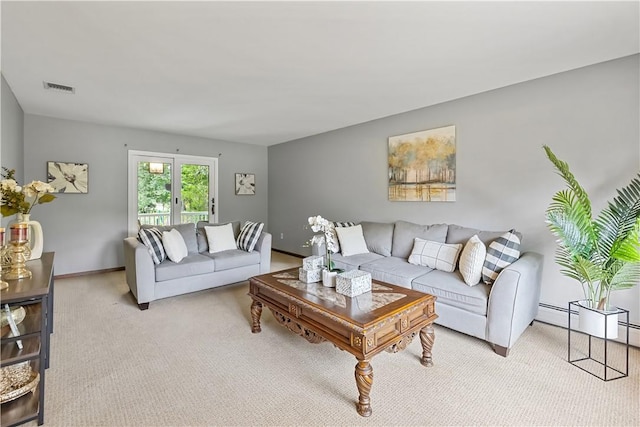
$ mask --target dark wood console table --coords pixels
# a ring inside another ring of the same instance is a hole
[[[43,253],[40,259],[26,262],[27,267],[32,273],[32,279],[6,280],[10,284],[7,289],[0,291],[0,301],[3,311],[6,303],[12,308],[21,306],[25,308],[26,315],[23,321],[17,326],[21,336],[13,337],[8,326],[2,328],[0,339],[1,352],[0,367],[4,367],[24,362],[28,362],[33,370],[39,374],[39,381],[34,391],[1,404],[1,426],[14,426],[35,420],[41,426],[44,422],[45,369],[49,367],[50,359],[50,336],[53,331],[53,309],[54,291],[53,270],[54,252]],[[18,339],[22,342],[23,348],[19,349],[17,343]]]

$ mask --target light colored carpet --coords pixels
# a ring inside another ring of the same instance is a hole
[[[373,415],[362,419],[356,412],[357,390],[354,378],[355,357],[327,343],[313,345],[277,324],[267,309],[262,314],[262,334],[250,333],[250,301],[247,282],[150,303],[149,310],[140,312],[128,290],[123,271],[56,281],[55,302],[51,366],[46,375],[45,426],[162,426],[213,425],[236,426],[281,425],[293,426],[314,425],[609,425],[640,425],[640,350],[633,348],[630,355],[630,377],[609,382],[599,380],[567,362],[567,331],[537,322],[526,331],[506,359],[494,354],[486,342],[437,326],[433,368],[424,368],[419,362],[421,348],[418,338],[403,352],[395,354],[383,353],[373,358],[374,380],[371,394]],[[274,253],[274,270],[299,264],[301,260]],[[619,355],[622,346],[615,344],[611,352]]]

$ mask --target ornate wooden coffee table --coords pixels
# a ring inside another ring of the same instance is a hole
[[[403,349],[419,334],[423,350],[421,364],[432,367],[432,349],[435,337],[432,323],[437,318],[434,307],[436,297],[416,291],[378,281],[372,282],[372,291],[352,298],[339,294],[332,288],[325,287],[320,283],[307,284],[298,280],[298,269],[291,269],[250,278],[252,333],[261,332],[260,321],[263,306],[268,307],[279,323],[313,343],[329,341],[339,348],[353,354],[358,360],[355,369],[355,376],[359,394],[357,412],[364,417],[371,415],[370,392],[373,380],[373,372],[370,361],[373,356],[384,350],[394,353]]]

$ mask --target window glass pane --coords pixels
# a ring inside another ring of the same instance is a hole
[[[169,225],[171,214],[171,163],[160,163],[138,162],[138,172],[137,176],[138,182],[138,223],[152,225]]]
[[[209,177],[210,173],[208,165],[188,164],[182,164],[181,169],[181,198],[182,202],[181,211],[181,223],[196,223],[199,221],[208,221],[209,195]]]

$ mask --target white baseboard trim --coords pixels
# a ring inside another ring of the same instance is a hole
[[[568,316],[567,314],[568,308],[563,308],[551,306],[545,306],[541,305],[535,320],[562,327],[566,329],[568,326]],[[636,347],[640,347],[640,326],[638,325],[631,324],[629,330],[629,344]],[[626,338],[626,326],[619,326],[618,339],[614,340],[619,342],[624,343]],[[572,331],[574,327],[574,321],[572,317]]]

